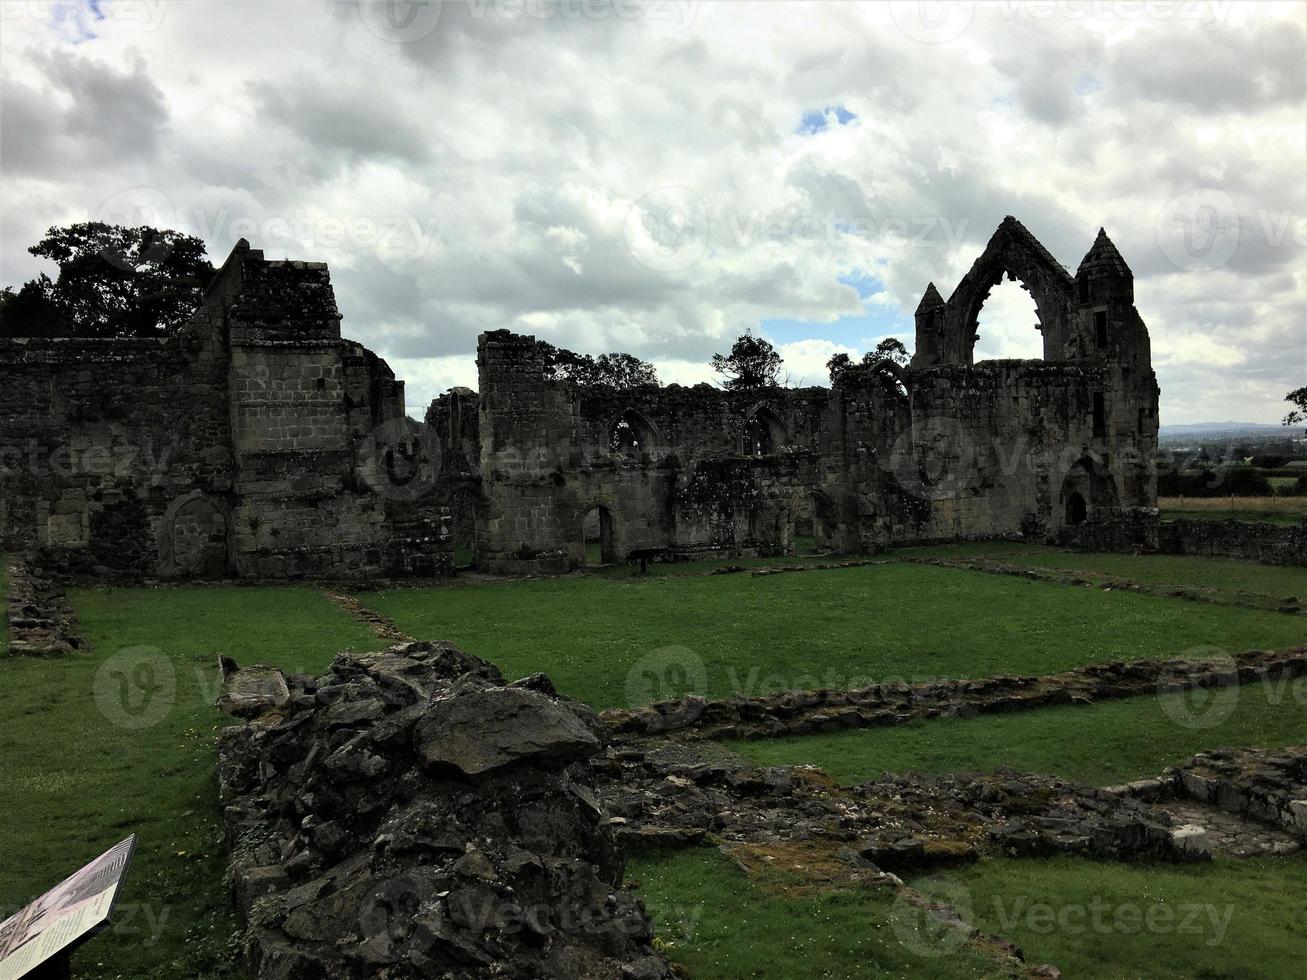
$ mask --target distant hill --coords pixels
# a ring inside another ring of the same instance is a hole
[[[1226,421],[1168,425],[1160,425],[1159,436],[1165,438],[1232,436],[1298,436],[1302,434],[1302,427],[1290,427],[1278,424]]]

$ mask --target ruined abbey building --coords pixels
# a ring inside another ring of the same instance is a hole
[[[615,391],[584,390],[550,379],[545,354],[533,339],[498,330],[479,338],[479,394],[460,388],[436,400],[426,417],[445,447],[443,474],[456,532],[481,569],[507,573],[564,571],[585,562],[587,540],[605,562],[644,555],[674,558],[788,554],[801,533],[829,550],[870,553],[896,543],[1020,536],[1037,541],[1080,541],[1093,529],[1094,543],[1132,546],[1156,537],[1156,491],[1152,463],[1158,428],[1158,387],[1151,367],[1148,332],[1133,303],[1133,274],[1102,231],[1072,277],[1017,220],[1008,216],[947,302],[930,284],[916,312],[916,356],[906,369],[888,362],[841,372],[832,387],[731,393],[706,385]],[[1036,300],[1045,359],[973,362],[978,315],[992,287],[1006,275],[1022,282]]]
[[[270,578],[383,574],[438,574],[450,570],[439,502],[388,490],[375,471],[396,459],[373,451],[377,432],[403,431],[403,386],[379,357],[340,335],[340,317],[325,264],[269,260],[241,241],[214,278],[196,315],[176,333],[163,339],[0,339],[0,428],[5,454],[0,506],[0,548],[38,551],[44,563],[60,571],[207,578]]]
[[[1147,545],[1157,532],[1152,455],[1156,447],[1158,390],[1128,266],[1102,231],[1072,277],[1015,218],[1008,217],[947,301],[930,285],[916,312],[916,356],[907,368],[886,362],[842,371],[832,387],[730,392],[703,385],[614,390],[578,387],[553,378],[547,352],[532,338],[495,330],[478,339],[479,392],[456,388],[433,402],[424,425],[403,417],[403,386],[379,357],[340,336],[340,317],[324,264],[269,261],[242,241],[218,272],[195,318],[168,339],[0,339],[0,425],[5,453],[0,505],[0,547],[35,551],[55,570],[171,577],[253,578],[446,575],[458,559],[500,574],[560,572],[597,560],[788,554],[803,535],[825,549],[869,553],[895,543],[1000,537]],[[974,362],[977,316],[989,292],[1005,275],[1023,282],[1038,308],[1045,359]]]

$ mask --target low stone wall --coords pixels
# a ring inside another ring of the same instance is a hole
[[[600,715],[617,736],[675,734],[694,739],[759,738],[810,734],[841,729],[891,725],[946,715],[967,716],[1160,693],[1269,679],[1291,678],[1307,674],[1307,646],[1280,651],[1246,651],[1229,657],[1200,660],[1177,659],[1103,663],[1045,676],[1001,676],[972,680],[947,680],[915,684],[895,683],[847,690],[835,689],[786,692],[753,698],[738,697],[713,700],[695,696],[661,701],[634,709],[610,709]]]
[[[256,980],[450,977],[671,980],[671,967],[652,948],[652,927],[636,895],[622,887],[623,862],[584,760],[600,750],[602,727],[589,709],[558,696],[542,674],[509,685],[493,666],[445,644],[406,643],[376,654],[340,654],[324,678],[285,677],[272,668],[243,670],[224,663],[224,702],[253,722],[224,730],[219,741],[219,775],[234,902],[248,925],[242,967]]]
[[[1307,565],[1307,523],[1296,526],[1278,525],[1264,522],[1220,521],[1178,519],[1160,524],[1158,531],[1158,549],[1166,554],[1230,557],[1281,565]]]
[[[1178,798],[1190,799],[1257,822],[1278,828],[1307,844],[1307,744],[1274,750],[1260,748],[1216,749],[1196,755],[1183,765],[1167,769],[1159,778],[1142,780],[1109,789],[1114,793],[1152,802]]]
[[[28,559],[21,556],[11,556],[6,563],[8,583],[7,618],[9,653],[13,655],[56,656],[71,653],[81,646],[75,615],[62,590],[51,581],[34,572]]]

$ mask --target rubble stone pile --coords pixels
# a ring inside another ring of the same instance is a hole
[[[289,676],[258,713],[247,696],[240,702],[250,724],[225,729],[220,740],[219,774],[235,904],[248,923],[244,968],[260,980],[447,977],[668,979],[672,968],[653,950],[651,925],[637,896],[622,887],[623,859],[593,787],[588,758],[601,750],[602,727],[590,709],[559,696],[543,674],[508,684],[496,668],[445,643],[405,643],[376,654],[340,654],[325,677]],[[243,672],[228,665],[226,683],[230,691]]]

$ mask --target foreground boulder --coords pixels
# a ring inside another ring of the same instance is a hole
[[[406,643],[377,654],[341,654],[324,678],[287,677],[288,699],[273,699],[249,725],[225,729],[219,741],[219,775],[235,905],[248,922],[244,967],[259,980],[449,977],[560,978],[667,978],[674,974],[652,947],[651,927],[639,900],[621,886],[623,863],[592,787],[588,758],[601,749],[599,721],[586,707],[559,697],[542,674],[508,685],[497,669],[446,644]]]

